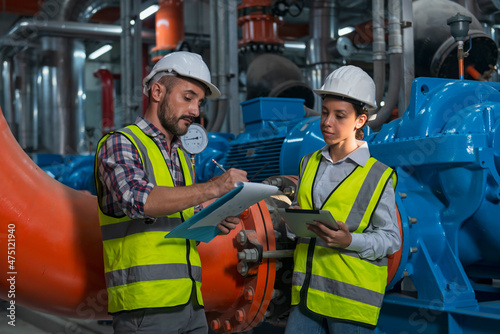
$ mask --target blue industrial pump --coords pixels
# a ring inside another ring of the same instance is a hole
[[[402,255],[399,267],[384,301],[379,328],[384,333],[490,333],[498,331],[500,323],[500,310],[498,282],[500,271],[500,237],[498,233],[500,212],[500,102],[499,83],[429,78],[419,78],[413,81],[411,102],[403,117],[385,125],[382,130],[367,139],[373,156],[396,169],[399,177],[397,203],[403,227]]]

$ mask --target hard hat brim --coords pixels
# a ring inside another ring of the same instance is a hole
[[[183,75],[180,76],[183,77],[187,77],[199,82],[206,86],[208,89],[208,91],[205,97],[208,98],[217,98],[221,96],[221,93],[219,89],[214,85],[213,84],[195,77]]]
[[[199,82],[203,85],[207,87],[208,91],[205,97],[208,98],[217,98],[221,96],[221,92],[220,91],[216,86],[209,82],[200,79],[200,78],[192,76],[186,75],[179,75],[180,77],[184,77],[192,79]],[[143,81],[143,93],[147,96],[149,96],[149,90],[150,88],[148,84],[150,80],[151,80],[155,73],[152,75],[148,75]]]
[[[343,97],[348,99],[353,100],[352,96],[351,96],[337,92],[333,92],[325,90],[313,90],[315,93],[321,96],[327,95]],[[365,101],[357,100],[356,98],[356,101],[358,101],[364,104],[365,104],[366,108],[371,110],[372,109],[377,109],[377,106],[372,103]]]

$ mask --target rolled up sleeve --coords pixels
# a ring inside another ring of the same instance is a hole
[[[149,180],[148,176],[143,168],[140,155],[134,145],[123,135],[116,133],[107,138],[99,152],[98,157],[98,172],[99,178],[103,185],[103,196],[101,206],[104,213],[116,216],[121,216],[125,215],[131,218],[152,218],[144,215],[144,209],[147,198],[154,186]]]

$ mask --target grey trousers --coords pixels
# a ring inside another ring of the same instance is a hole
[[[171,308],[147,309],[123,312],[117,314],[113,316],[113,328],[115,334],[132,334],[136,333],[145,334],[179,334],[183,333],[198,334],[208,334],[208,327],[204,309],[198,306],[194,306],[191,301],[188,305]]]

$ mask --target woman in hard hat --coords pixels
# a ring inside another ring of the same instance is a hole
[[[286,333],[374,333],[387,284],[387,256],[397,251],[401,243],[396,214],[394,189],[397,179],[394,170],[371,157],[367,143],[362,141],[364,127],[367,120],[367,108],[376,108],[375,93],[375,84],[369,75],[356,66],[343,66],[332,72],[326,79],[321,89],[314,91],[323,98],[320,127],[327,146],[304,157],[301,162],[299,184],[294,208],[329,210],[338,223],[339,229],[333,230],[318,222],[307,225],[309,229],[317,234],[318,238],[299,238],[294,256],[294,270],[292,288],[292,305],[295,305],[288,320]]]

